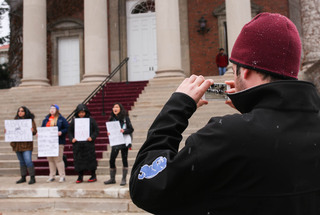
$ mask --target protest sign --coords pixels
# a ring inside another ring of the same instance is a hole
[[[127,146],[132,143],[132,139],[130,134],[123,134],[125,143],[126,145]]]
[[[55,157],[59,155],[59,142],[58,131],[58,127],[54,126],[56,127],[39,127],[37,128],[38,134],[38,157]]]
[[[120,131],[121,129],[119,121],[112,121],[110,122],[106,122],[106,126],[109,133],[110,133],[109,137],[109,141],[111,147],[112,146],[123,144],[125,143],[124,137],[122,133]]]
[[[90,137],[90,119],[88,118],[75,118],[75,127],[74,131],[75,133],[74,135],[76,140],[79,141],[87,141],[88,137]]]
[[[5,120],[5,131],[6,129],[5,136],[5,142],[26,142],[33,141],[32,132],[31,127],[32,129],[32,120],[30,119],[20,119],[18,120]]]

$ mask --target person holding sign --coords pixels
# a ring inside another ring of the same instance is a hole
[[[123,174],[122,179],[120,185],[123,186],[126,184],[126,178],[128,171],[128,150],[131,146],[131,137],[134,130],[131,123],[130,119],[126,111],[123,106],[119,103],[115,103],[113,106],[110,118],[109,117],[109,122],[116,121],[118,121],[120,125],[120,131],[123,135],[125,137],[122,142],[121,142],[110,144],[112,148],[109,162],[110,164],[110,179],[104,182],[104,184],[112,184],[116,183],[115,179],[116,171],[115,161],[120,149],[121,153],[123,166]],[[108,131],[108,133],[109,139],[111,135],[112,137],[112,131]]]
[[[21,178],[17,181],[16,182],[17,184],[26,182],[27,171],[28,173],[29,171],[30,179],[30,180],[28,184],[32,184],[36,183],[35,176],[35,172],[34,165],[32,161],[33,141],[20,141],[18,142],[11,142],[10,144],[12,147],[13,151],[15,151],[19,161],[20,165],[20,170]],[[27,107],[23,106],[22,106],[18,108],[17,113],[14,119],[17,120],[24,120],[28,119],[32,121],[32,125],[31,129],[32,135],[36,135],[37,131],[35,122],[34,121],[35,116],[30,111]],[[19,131],[23,130],[20,127],[16,127],[16,131],[21,130]],[[5,128],[5,132],[6,134],[6,130]]]
[[[59,145],[59,152],[58,156],[51,157],[47,157],[49,165],[49,172],[50,170],[49,177],[47,181],[47,182],[51,182],[55,180],[56,171],[58,168],[59,175],[60,177],[59,182],[64,182],[65,180],[65,166],[63,160],[63,158],[64,146],[66,142],[65,139],[68,128],[69,125],[67,121],[59,112],[59,106],[55,104],[54,104],[50,106],[49,114],[45,117],[45,118],[42,123],[42,127],[51,127],[55,126],[58,127]]]
[[[76,183],[80,183],[83,182],[83,175],[85,170],[91,171],[91,176],[88,182],[93,182],[97,181],[96,175],[97,163],[96,157],[95,146],[94,142],[99,134],[99,129],[97,124],[95,120],[90,117],[90,112],[87,107],[87,106],[83,104],[79,104],[76,109],[75,117],[70,124],[68,132],[69,138],[73,145],[74,166],[79,175]]]

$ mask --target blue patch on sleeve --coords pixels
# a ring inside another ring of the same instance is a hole
[[[147,164],[141,167],[140,172],[138,176],[138,179],[141,180],[145,178],[148,179],[150,179],[154,177],[162,171],[167,167],[167,158],[162,156],[160,156],[153,161],[152,165],[147,165]]]

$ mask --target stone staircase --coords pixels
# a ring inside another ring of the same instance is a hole
[[[136,154],[136,150],[140,148],[144,141],[146,137],[147,132],[153,121],[171,95],[176,89],[179,85],[182,82],[183,78],[163,78],[157,79],[150,80],[149,84],[145,91],[138,99],[134,106],[130,112],[130,117],[135,128],[134,137],[134,141],[133,150],[130,154]],[[188,128],[183,133],[183,138],[182,142],[184,142],[186,137],[195,132],[206,124],[212,116],[218,116],[228,114],[236,113],[236,110],[226,105],[224,100],[217,100],[215,101],[210,101],[208,105],[203,106],[197,110],[194,114],[190,119]],[[233,80],[233,74],[227,74],[223,76],[219,76],[207,77],[206,78],[211,78],[217,83],[224,83],[225,80]],[[183,147],[184,143],[179,146]]]
[[[75,109],[76,105],[80,103],[96,88],[97,84],[87,84],[85,85],[65,86],[57,87],[59,86],[47,87],[34,87],[26,88],[20,87],[8,89],[0,90],[0,110],[1,108],[0,122],[0,176],[19,175],[19,164],[15,154],[12,150],[9,143],[4,142],[4,120],[13,119],[19,106],[23,105],[28,107],[35,115],[35,120],[37,127],[41,126],[42,121],[49,112],[50,104],[58,104],[60,108],[60,112],[65,118]],[[37,160],[37,142],[34,136],[34,145],[35,149],[33,152],[33,160]]]
[[[104,158],[109,157],[110,150],[107,151],[107,147],[109,144],[105,122],[107,122],[109,118],[114,102],[119,102],[123,105],[126,110],[130,111],[133,105],[137,98],[148,82],[146,81],[136,81],[134,82],[119,82],[121,83],[113,82],[109,83],[105,86],[103,91],[98,92],[89,102],[87,105],[92,117],[96,120],[100,131],[98,136],[95,142],[96,154],[98,161],[98,165],[97,174],[107,174],[109,171],[109,163],[106,159],[102,160],[100,159]],[[67,156],[68,163],[68,167],[66,169],[66,175],[77,175],[78,173],[74,171],[72,144],[67,137],[64,154]],[[48,163],[46,158],[39,158],[34,161],[36,168],[36,175],[48,175],[49,173]],[[117,165],[118,167],[122,165],[120,159],[117,159]],[[90,174],[89,172],[85,172],[85,174]],[[105,110],[104,111],[102,115],[102,109]],[[104,101],[102,104],[102,100]]]
[[[80,214],[84,213],[89,214],[148,214],[134,205],[130,201],[128,184],[123,187],[119,186],[120,177],[121,171],[118,172],[117,179],[117,184],[105,186],[102,182],[110,176],[106,176],[108,171],[110,150],[108,150],[103,152],[103,156],[99,161],[99,168],[105,167],[97,170],[99,180],[95,183],[89,183],[75,184],[76,176],[67,176],[67,182],[61,184],[56,182],[50,183],[45,183],[46,176],[36,176],[37,183],[30,186],[26,184],[15,184],[15,180],[18,179],[18,172],[2,173],[0,161],[0,214],[34,214]],[[132,150],[129,151],[129,166],[132,166],[139,149],[145,140],[148,129],[155,118],[165,103],[184,78],[162,78],[160,79],[152,79],[134,104],[129,113],[134,129]],[[189,126],[183,134],[183,141],[192,133],[197,131],[200,127],[204,126],[212,116],[222,115],[235,113],[235,110],[225,105],[224,101],[212,101],[207,105],[199,108],[190,120]],[[1,142],[0,153],[1,159],[6,160],[16,159],[15,155],[8,153],[8,143]],[[0,120],[11,118],[15,115],[16,106],[8,108],[1,101],[0,107],[7,112]],[[224,76],[209,77],[214,79],[216,83],[226,80],[232,80],[233,76],[229,73]],[[37,106],[33,104],[33,97],[29,104],[30,109],[42,120],[45,115],[37,115]],[[70,101],[67,99],[48,103],[48,107],[43,109],[48,109],[50,104],[55,103],[60,104],[61,110],[67,109],[63,101]],[[120,154],[117,160],[117,167],[120,170],[122,165]],[[68,114],[79,102],[76,100]],[[11,102],[17,102],[9,96]],[[0,141],[4,138],[0,134]],[[0,129],[4,127],[2,122]],[[67,113],[62,112],[66,117]],[[22,206],[14,206],[18,204]]]

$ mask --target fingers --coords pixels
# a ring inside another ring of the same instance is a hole
[[[213,84],[213,80],[212,79],[204,80],[206,79],[202,76],[191,75],[190,77],[185,79],[180,85],[177,89],[176,92],[179,92],[184,93],[188,95],[192,98],[193,98],[196,103],[198,103],[200,99],[208,88]]]
[[[235,109],[236,109],[231,100],[229,99],[225,101],[225,105],[226,104]]]
[[[229,89],[225,91],[228,93],[231,94],[231,93],[235,93],[235,85],[234,81],[225,81],[225,82],[229,87]]]
[[[193,75],[192,75],[188,78],[185,79],[190,83],[193,83],[197,78],[199,76]]]
[[[236,87],[235,86],[235,84],[233,80],[228,80],[224,82],[232,88]]]
[[[236,92],[235,89],[235,85],[234,81],[225,81],[226,84],[230,86],[230,90],[229,88],[226,92],[229,94],[235,93]],[[225,103],[226,104],[235,109],[236,109],[231,100],[229,99],[227,99]]]
[[[208,101],[203,99],[200,99],[198,103],[197,104],[197,108],[201,107],[201,106],[209,104],[208,103]]]

